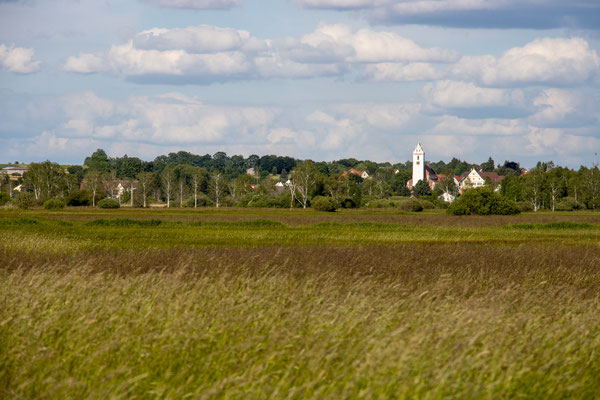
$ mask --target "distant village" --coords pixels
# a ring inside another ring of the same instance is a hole
[[[228,156],[223,152],[201,156],[182,151],[158,157],[150,162],[126,156],[111,159],[101,148],[85,159],[83,165],[63,166],[51,162],[9,165],[0,170],[0,191],[12,198],[15,193],[30,193],[37,203],[57,196],[71,205],[95,205],[96,201],[106,197],[116,199],[119,204],[133,206],[180,206],[298,207],[308,207],[312,198],[326,196],[345,207],[373,207],[388,206],[382,200],[397,197],[411,197],[430,202],[436,207],[451,203],[470,188],[486,187],[520,204],[523,210],[600,208],[600,174],[596,165],[592,168],[583,167],[578,171],[556,166],[552,162],[540,163],[530,171],[521,168],[518,163],[509,161],[496,165],[492,159],[480,165],[470,164],[455,158],[448,163],[442,161],[435,163],[427,162],[424,146],[419,141],[412,152],[412,161],[397,164],[372,162],[367,160],[343,159],[331,162],[316,162],[281,156]],[[71,201],[70,197],[77,196],[83,200]]]

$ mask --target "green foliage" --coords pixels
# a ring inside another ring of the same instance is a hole
[[[317,211],[334,212],[337,208],[337,202],[333,198],[329,197],[322,196],[318,196],[313,198],[311,202],[311,207]]]
[[[414,186],[413,191],[414,195],[420,197],[428,197],[432,195],[432,192],[427,181],[423,179],[424,180],[421,180]]]
[[[12,202],[15,206],[21,209],[28,209],[34,207],[35,203],[35,199],[33,195],[33,194],[26,192],[20,192],[13,197]]]
[[[343,208],[347,209],[356,208],[358,207],[358,205],[354,200],[354,199],[347,197],[349,198],[344,198],[340,203],[340,207]]]
[[[5,205],[9,202],[10,202],[10,197],[8,193],[4,192],[0,192],[0,206],[4,206]]]
[[[74,190],[66,197],[66,206],[89,206],[91,203],[91,194],[86,190]]]
[[[516,203],[518,207],[521,212],[530,212],[534,211],[533,205],[529,202],[525,201],[520,201]]]
[[[110,161],[106,153],[103,149],[97,149],[90,157],[86,157],[84,163],[88,168],[86,172],[88,171],[109,172],[111,168]]]
[[[565,198],[564,198],[556,204],[556,211],[572,211],[579,210],[584,208],[584,206],[576,201],[575,198],[571,197],[567,197]]]
[[[514,215],[520,213],[518,206],[514,202],[503,197],[488,188],[475,188],[466,191],[463,195],[456,199],[449,207],[447,211],[449,214],[456,215]]]
[[[120,208],[120,204],[119,204],[118,200],[110,198],[104,198],[97,203],[98,208],[111,209],[115,209]]]
[[[395,208],[401,210],[401,211],[418,212],[422,211],[424,208],[424,204],[428,202],[427,206],[431,205],[431,209],[434,206],[429,202],[424,201],[413,198],[406,198],[404,199],[387,199],[373,200],[366,204],[366,208]]]
[[[58,198],[53,198],[46,200],[43,204],[43,208],[49,210],[53,210],[62,209],[65,207],[65,203],[62,199]]]

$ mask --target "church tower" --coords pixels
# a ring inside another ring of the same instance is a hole
[[[421,180],[425,179],[425,154],[420,142],[419,142],[415,148],[413,152],[413,163],[412,186],[414,187]]]

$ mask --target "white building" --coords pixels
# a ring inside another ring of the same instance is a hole
[[[419,141],[413,152],[413,163],[412,182],[412,186],[416,186],[419,181],[425,179],[425,154],[420,142]]]

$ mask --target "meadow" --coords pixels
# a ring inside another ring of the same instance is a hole
[[[600,398],[600,213],[527,213],[516,216],[454,217],[435,210],[419,213],[405,213],[392,210],[347,210],[331,213],[302,210],[239,209],[101,210],[88,208],[53,211],[0,209],[0,398],[20,399],[141,398],[237,398],[402,399]]]

